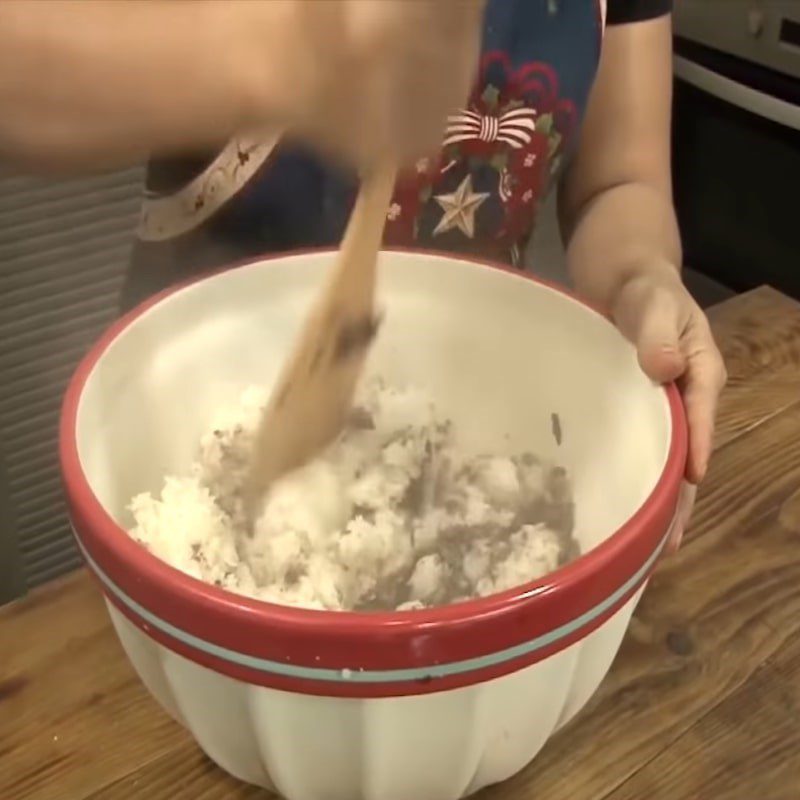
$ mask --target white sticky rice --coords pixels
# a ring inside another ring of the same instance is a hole
[[[129,505],[135,520],[129,534],[159,558],[190,575],[238,593],[274,603],[328,610],[418,609],[496,593],[539,578],[579,554],[572,535],[573,513],[571,487],[565,470],[526,452],[515,456],[468,456],[459,450],[454,426],[442,418],[425,392],[372,382],[364,388],[347,430],[322,456],[273,485],[253,529],[246,526],[240,493],[265,392],[249,388],[235,407],[221,410],[208,433],[202,437],[196,461],[187,475],[166,477],[160,495],[138,494]]]

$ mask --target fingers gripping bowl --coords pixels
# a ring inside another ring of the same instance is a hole
[[[101,585],[114,626],[137,673],[157,700],[190,730],[211,759],[240,779],[273,789],[288,798],[455,799],[511,776],[531,760],[551,734],[581,710],[606,673],[665,540],[675,511],[686,455],[686,426],[676,390],[654,386],[639,370],[634,352],[608,321],[573,298],[529,278],[477,263],[427,253],[387,252],[380,259],[381,296],[388,312],[368,368],[391,381],[424,385],[467,438],[463,445],[488,452],[531,450],[567,467],[574,483],[575,535],[583,556],[537,581],[490,597],[419,611],[367,613],[306,610],[263,603],[199,582],[154,557],[127,535],[129,500],[140,491],[158,492],[164,476],[187,470],[213,410],[235,399],[245,386],[271,381],[333,254],[319,252],[261,261],[213,276],[161,296],[113,325],[81,364],[68,389],[62,418],[61,457],[69,509],[78,544]]]

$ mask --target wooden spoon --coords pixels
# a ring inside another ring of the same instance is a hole
[[[311,310],[263,413],[257,433],[249,478],[245,486],[244,498],[249,517],[253,518],[257,505],[271,483],[286,473],[301,466],[334,440],[343,429],[352,406],[353,397],[371,342],[380,323],[375,311],[376,265],[388,209],[395,183],[396,169],[385,165],[364,178],[342,242],[338,258],[328,281]]]

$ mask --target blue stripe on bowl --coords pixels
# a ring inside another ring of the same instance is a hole
[[[539,637],[503,650],[478,657],[436,665],[390,670],[364,670],[355,665],[351,668],[338,670],[282,663],[245,654],[219,646],[180,629],[154,615],[120,589],[104,572],[88,553],[75,531],[75,537],[86,561],[108,590],[117,600],[149,625],[187,646],[238,666],[270,674],[300,679],[332,683],[347,683],[368,684],[413,682],[435,678],[449,677],[497,666],[509,661],[532,654],[556,643],[595,621],[618,603],[643,581],[657,560],[668,538],[669,532],[640,569],[610,596],[577,618]]]

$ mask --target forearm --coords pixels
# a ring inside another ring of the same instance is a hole
[[[667,189],[643,182],[632,181],[613,186],[599,192],[571,215],[561,214],[562,229],[567,249],[567,266],[578,292],[599,307],[607,310],[616,291],[622,283],[642,269],[679,270],[682,258],[679,232],[670,195]]]
[[[223,141],[238,128],[253,123],[251,95],[254,64],[232,27],[239,19],[225,10],[234,3],[154,0],[3,0],[0,4],[0,157],[21,160],[35,166],[110,165],[132,162],[151,153],[211,145]],[[282,3],[256,4],[279,11]]]
[[[587,108],[581,139],[559,189],[559,214],[567,249],[568,265],[577,289],[595,304],[608,311],[617,288],[638,269],[665,270],[671,279],[681,262],[681,245],[672,202],[670,158],[670,123],[672,76],[671,60],[672,40],[669,16],[648,21],[610,27],[605,38],[598,74]]]

